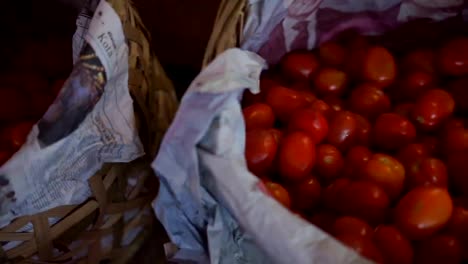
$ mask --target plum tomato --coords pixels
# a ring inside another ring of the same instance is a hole
[[[355,114],[355,116],[358,126],[357,136],[356,143],[360,145],[367,146],[370,144],[371,131],[372,127],[369,121],[363,117],[357,114]]]
[[[385,219],[389,204],[390,204],[390,200],[384,189],[374,183],[366,181],[354,181],[343,187],[342,194],[338,196],[341,200],[343,213],[352,216],[361,218],[372,224],[381,222]]]
[[[419,186],[435,186],[443,188],[447,188],[448,184],[448,178],[447,169],[445,165],[441,160],[434,158],[424,158],[417,161],[410,165],[406,175],[408,189],[412,189]]]
[[[307,51],[294,51],[285,55],[280,63],[280,66],[283,74],[290,80],[296,82],[296,81],[303,82],[308,81],[310,77],[316,72],[319,67],[319,62],[315,55],[311,52]]]
[[[396,64],[395,60],[393,56],[386,48],[379,46],[373,46],[367,50],[366,54],[364,58],[363,69],[363,78],[368,81],[376,83],[383,87],[387,86],[393,82],[395,78],[397,73]]]
[[[262,175],[268,172],[272,167],[273,163],[275,159],[278,148],[278,139],[276,135],[270,130],[253,130],[246,133],[246,139],[245,154],[248,168],[253,174],[258,175]]]
[[[337,236],[348,234],[360,236],[365,237],[369,239],[372,239],[374,231],[370,225],[363,220],[355,217],[349,216],[344,216],[337,218],[333,224],[332,229],[332,235]]]
[[[396,150],[401,148],[412,142],[416,136],[416,129],[412,123],[409,120],[402,116],[394,113],[386,113],[379,116],[376,120],[373,129],[373,138],[375,145],[385,150]]]
[[[290,208],[291,206],[291,201],[290,196],[287,190],[282,186],[280,184],[269,181],[265,181],[265,185],[270,195],[281,204],[286,208]]]
[[[352,111],[372,120],[376,118],[377,116],[390,110],[390,100],[387,95],[374,84],[364,83],[355,88],[351,93],[349,101],[350,108]]]
[[[288,129],[291,131],[301,131],[305,132],[313,139],[316,144],[320,143],[326,136],[328,132],[328,123],[324,115],[320,112],[307,107],[308,108],[301,109],[295,112],[291,118],[288,125]]]
[[[292,132],[283,137],[279,152],[278,163],[280,175],[286,180],[293,181],[299,181],[305,179],[311,172],[314,166],[316,157],[316,153],[314,140],[306,133],[301,131],[295,131],[297,132]]]
[[[395,224],[403,234],[410,239],[417,240],[426,239],[440,230],[449,222],[453,209],[453,203],[450,195],[447,190],[444,188],[429,186],[424,186],[413,189],[404,196],[398,203],[395,209]]]
[[[344,109],[344,101],[340,98],[336,96],[331,95],[323,98],[322,99],[325,103],[329,105],[333,114],[333,111],[336,112],[340,111]]]
[[[418,71],[424,71],[433,75],[436,71],[436,56],[435,52],[431,49],[417,49],[408,53],[404,56],[402,60],[401,65],[402,70],[407,72]]]
[[[294,112],[306,106],[307,102],[305,98],[301,92],[281,86],[275,86],[270,88],[266,96],[266,101],[268,105],[272,108],[274,113],[280,120],[284,122],[288,121]]]
[[[414,250],[411,243],[395,226],[387,225],[381,225],[376,228],[374,233],[373,240],[377,248],[379,249],[383,256],[385,264],[412,264],[414,257]]]
[[[444,121],[454,112],[455,104],[454,100],[451,95],[447,92],[441,89],[431,89],[426,92],[417,100],[412,113],[412,118],[415,120],[416,124],[424,130],[432,130],[440,125]]]
[[[383,264],[383,258],[380,252],[371,240],[365,237],[359,235],[347,234],[343,234],[335,237],[345,245],[354,250],[362,256],[374,262],[379,264]]]
[[[414,71],[407,74],[400,80],[398,88],[396,90],[397,93],[394,98],[400,101],[414,101],[423,93],[434,86],[436,82],[432,74],[419,70],[421,71]]]
[[[355,144],[357,139],[358,131],[358,123],[354,114],[350,112],[346,111],[339,111],[334,114],[331,119],[329,123],[329,127],[328,134],[326,138],[328,143],[335,146],[341,151],[345,151]]]
[[[468,195],[468,178],[466,174],[468,170],[468,152],[462,152],[460,153],[455,153],[449,154],[446,161],[446,165],[448,170],[449,175],[449,179],[456,190],[464,195]]]
[[[439,234],[421,242],[418,246],[416,250],[415,259],[415,264],[438,264],[442,263],[447,264],[457,264],[461,263],[461,259],[462,253],[461,244],[457,238],[453,236],[443,234]]]
[[[338,177],[339,176],[344,165],[344,159],[341,153],[337,148],[332,145],[328,144],[324,144],[317,146],[316,151],[317,153],[316,164],[314,168],[317,174],[323,181],[328,182]]]
[[[343,176],[353,179],[359,179],[364,172],[365,167],[367,163],[370,159],[373,154],[366,146],[359,146],[354,146],[350,148],[346,155],[345,160],[345,164],[343,172]]]
[[[267,129],[273,127],[275,121],[275,117],[272,109],[269,105],[262,103],[257,103],[249,106],[243,109],[243,113],[246,129],[248,131],[256,129]]]
[[[264,77],[263,74],[260,78],[260,92],[256,94],[254,94],[249,90],[245,90],[243,94],[242,103],[243,106],[246,107],[256,103],[261,103],[265,102],[266,95],[271,87],[273,87],[279,85],[277,82],[270,78]],[[58,94],[59,89],[56,93]]]
[[[314,90],[317,94],[322,95],[330,95],[339,96],[343,94],[345,90],[348,80],[346,73],[334,68],[326,67],[321,69],[315,74],[313,78]]]
[[[317,178],[313,176],[309,176],[309,177],[305,179],[290,186],[289,190],[292,197],[293,207],[301,211],[306,211],[312,209],[319,203],[321,195],[321,186]]]
[[[383,188],[391,199],[397,198],[401,193],[403,189],[405,181],[405,171],[403,165],[396,159],[388,155],[378,153],[373,155],[369,160],[364,167],[364,172],[361,179],[376,183]]]
[[[332,114],[334,110],[325,102],[322,100],[318,99],[311,103],[311,104],[308,108],[319,112],[322,113],[323,116],[328,119]]]
[[[468,210],[466,207],[459,205],[455,205],[453,212],[448,224],[447,225],[447,232],[463,240],[468,241]]]
[[[318,50],[320,60],[326,65],[336,67],[343,65],[346,55],[346,50],[339,44],[335,42],[326,42],[319,45]]]
[[[421,143],[428,152],[431,155],[435,156],[439,154],[441,149],[441,143],[439,139],[437,137],[429,135],[422,135],[424,136],[420,136],[417,140],[418,143]]]
[[[451,128],[453,129],[448,129],[443,133],[442,137],[441,144],[443,151],[444,154],[449,155],[450,153],[454,153],[459,152],[468,151],[468,129],[462,128]]]
[[[440,70],[444,73],[448,75],[459,76],[463,75],[468,74],[468,37],[460,37],[447,41],[441,48],[438,54],[438,61]]]
[[[351,183],[351,180],[347,178],[338,178],[326,187],[323,191],[322,198],[325,208],[335,211],[339,211],[337,212],[343,211],[344,203],[343,205],[343,200],[341,197],[343,194],[343,192],[347,186]]]
[[[419,160],[430,156],[429,150],[426,147],[426,146],[420,143],[412,143],[408,145],[399,150],[399,151],[396,156],[398,160],[402,163],[406,170],[410,170],[411,165],[419,161]]]
[[[415,104],[413,103],[403,103],[397,105],[393,108],[393,112],[402,116],[409,119],[410,117],[411,119],[411,113],[413,109]]]
[[[448,84],[447,90],[451,93],[453,98],[454,98],[456,107],[456,111],[461,114],[466,116],[468,113],[468,78],[464,77],[466,78],[463,78],[457,79]]]

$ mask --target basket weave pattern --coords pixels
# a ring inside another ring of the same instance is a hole
[[[169,126],[177,108],[177,100],[173,86],[150,49],[149,35],[135,9],[128,0],[108,0],[121,19],[129,50],[129,88],[133,99],[137,125],[146,154],[142,159],[126,164],[107,164],[97,173],[88,180],[93,196],[82,204],[61,206],[38,214],[19,217],[0,231],[0,242],[22,241],[22,243],[7,251],[0,250],[0,263],[98,263],[103,260],[109,260],[113,263],[126,263],[140,247],[150,232],[154,219],[150,214],[146,214],[151,202],[157,194],[158,184],[149,165],[156,153],[163,135]],[[121,246],[122,238],[135,227],[144,228],[128,246]],[[111,247],[102,248],[101,239],[111,233],[113,238]],[[17,230],[28,224],[32,224],[34,231],[25,233]],[[132,219],[124,219],[124,214],[130,211],[137,211]],[[136,183],[128,187],[128,177],[136,175]],[[50,218],[62,219],[53,225],[48,224]],[[79,241],[79,245],[72,250],[68,247],[75,241]],[[85,256],[77,259],[80,254]]]

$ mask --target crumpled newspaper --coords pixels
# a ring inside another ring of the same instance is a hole
[[[101,168],[104,163],[115,162],[129,162],[143,155],[144,151],[138,136],[133,109],[133,102],[130,96],[128,86],[128,49],[120,20],[117,14],[107,2],[94,0],[89,2],[88,10],[81,14],[77,22],[78,29],[74,37],[74,69],[57,98],[43,117],[32,129],[25,144],[11,159],[0,168],[0,226],[4,226],[17,217],[28,214],[33,214],[62,205],[81,203],[90,197],[91,193],[87,180]],[[21,230],[28,231],[32,227],[26,226]]]
[[[258,179],[247,171],[244,155],[245,135],[240,103],[243,90],[248,88],[255,93],[259,91],[259,72],[268,64],[275,64],[287,51],[313,47],[332,38],[345,29],[355,29],[364,34],[380,34],[414,18],[427,18],[439,20],[460,14],[465,15],[461,9],[464,1],[456,0],[441,1],[419,0],[410,1],[390,0],[365,0],[361,1],[343,0],[250,0],[248,7],[248,12],[240,49],[231,49],[218,56],[193,82],[182,100],[175,120],[165,136],[159,153],[152,165],[161,182],[160,193],[153,203],[156,214],[168,232],[172,242],[180,249],[173,257],[176,261],[191,260],[197,263],[305,263],[366,263],[367,261],[338,243],[330,236],[289,212],[264,193]]]

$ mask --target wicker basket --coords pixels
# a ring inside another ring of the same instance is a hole
[[[134,106],[138,129],[147,154],[139,160],[126,164],[107,164],[97,173],[89,179],[89,184],[94,195],[82,204],[61,206],[38,214],[20,217],[0,231],[0,241],[5,242],[18,241],[23,242],[14,248],[0,252],[0,263],[98,263],[103,260],[108,260],[114,263],[126,263],[145,241],[155,220],[151,214],[145,214],[158,190],[158,181],[152,174],[150,163],[154,158],[163,135],[174,115],[177,107],[177,101],[173,85],[150,50],[149,36],[132,4],[127,0],[108,0],[121,19],[129,48],[129,88],[134,101]],[[136,227],[143,227],[144,232],[140,232],[132,242],[126,246],[122,246],[122,237]],[[139,175],[137,184],[126,199],[123,194],[127,187],[127,177],[135,173]],[[102,248],[100,239],[108,234],[113,234],[113,241],[110,248]],[[26,233],[17,231],[26,224],[32,224],[34,231]],[[139,212],[131,219],[124,219],[124,213],[135,210]],[[48,218],[60,218],[61,220],[53,225],[49,224]],[[80,241],[78,246],[70,251],[69,246],[74,241]],[[86,256],[76,259],[84,251]]]
[[[242,39],[242,34],[246,16],[246,9],[248,4],[248,0],[221,0],[215,21],[213,30],[207,45],[203,60],[203,67],[210,63],[217,55],[230,48],[238,47]]]

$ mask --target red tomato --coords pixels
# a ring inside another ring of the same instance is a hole
[[[410,170],[411,165],[418,161],[422,159],[430,156],[429,150],[423,144],[419,143],[413,143],[404,147],[399,151],[397,155],[397,159],[403,164],[406,170]]]
[[[292,181],[299,181],[304,179],[310,174],[315,163],[316,155],[315,144],[312,138],[307,134],[298,130],[297,132],[293,132],[287,135],[283,138],[279,154],[279,172],[283,178]]]
[[[418,142],[421,143],[431,156],[432,155],[436,155],[440,152],[440,148],[441,148],[439,140],[436,137],[432,136],[426,135],[419,138]]]
[[[303,91],[299,91],[304,101],[305,101],[305,105],[310,105],[316,101],[317,99],[315,95],[311,92],[306,90],[301,90]]]
[[[250,90],[245,90],[243,94],[242,103],[243,106],[246,107],[256,103],[261,103],[265,101],[266,95],[271,87],[279,85],[278,84],[278,83],[270,78],[269,78],[262,76],[260,78],[260,92],[256,94],[251,93]],[[61,88],[61,86],[58,91],[57,89],[57,95]]]
[[[377,83],[382,86],[387,86],[393,82],[396,76],[396,65],[395,60],[393,56],[386,48],[378,46],[374,46],[367,50],[363,65],[363,75],[364,79],[368,81]]]
[[[457,264],[461,263],[461,245],[457,238],[449,235],[437,235],[422,242],[417,248],[415,259],[415,264]]]
[[[318,94],[323,95],[331,95],[338,96],[344,93],[348,80],[346,73],[337,69],[331,68],[326,67],[319,70],[313,79],[315,90]]]
[[[407,183],[409,188],[412,189],[418,186],[435,186],[445,188],[447,188],[448,183],[448,179],[447,170],[445,164],[441,160],[434,158],[425,158],[417,161],[412,164],[407,171]]]
[[[278,147],[278,143],[276,135],[270,130],[253,130],[246,133],[246,139],[245,154],[248,167],[250,171],[256,175],[262,175],[268,172],[272,167],[277,151]]]
[[[287,190],[279,184],[269,181],[265,181],[265,185],[270,195],[281,204],[286,208],[290,208],[291,206],[291,202],[289,194]]]
[[[403,189],[405,180],[405,171],[403,165],[399,161],[392,157],[388,155],[384,154],[374,154],[366,164],[364,168],[364,172],[362,176],[362,180],[367,180],[375,183],[382,187],[386,192],[391,199],[397,198],[401,193]]]
[[[364,169],[367,163],[371,159],[372,153],[367,147],[361,146],[354,146],[347,152],[345,161],[345,165],[343,175],[347,177],[355,179],[360,178],[363,173],[364,173]]]
[[[333,113],[333,109],[326,103],[322,100],[317,99],[312,103],[311,104],[308,108],[312,110],[318,111],[318,112],[322,113],[323,116],[328,119],[331,115]]]
[[[270,88],[266,96],[266,101],[271,107],[278,118],[282,121],[287,121],[291,117],[294,112],[303,107],[307,105],[305,98],[301,92],[295,90],[280,86],[275,86]]]
[[[387,95],[375,85],[365,83],[355,88],[351,93],[349,101],[351,110],[363,116],[373,120],[379,115],[390,110],[390,101]]]
[[[346,54],[346,53],[345,49],[337,43],[335,42],[325,42],[327,43],[323,43],[318,47],[319,55],[319,56],[321,60],[325,65],[332,66],[341,66],[344,62]]]
[[[33,126],[34,126],[35,122],[29,121],[21,121],[23,122],[18,122],[8,126],[2,131],[2,142],[5,142],[9,148],[16,151],[17,150],[24,144],[27,139],[27,137]]]
[[[318,146],[316,150],[317,154],[317,159],[315,169],[320,178],[327,182],[338,177],[344,165],[344,160],[341,153],[337,148],[332,145],[327,144],[323,144]]]
[[[355,181],[357,182],[352,182],[343,188],[341,198],[340,196],[343,209],[343,213],[361,218],[371,223],[374,223],[382,221],[386,215],[386,212],[390,203],[389,197],[384,190],[378,185],[371,182],[361,181]]]
[[[451,95],[445,91],[440,89],[433,89],[426,92],[418,99],[412,112],[412,116],[418,126],[425,130],[432,130],[438,126],[450,116],[454,112],[455,103]]]
[[[399,149],[404,146],[410,143],[415,139],[416,135],[416,130],[412,123],[409,120],[402,116],[394,113],[386,113],[381,115],[377,118],[373,128],[373,138],[377,146],[383,149],[388,150],[394,150]]]
[[[438,56],[438,61],[440,70],[444,73],[450,75],[460,76],[468,73],[468,38],[464,37],[460,37],[451,40],[444,44],[440,50]]]
[[[29,108],[30,102],[28,102],[28,97],[24,96],[22,92],[18,89],[12,88],[4,88],[6,87],[0,89],[0,120],[5,121],[19,120],[27,117],[29,113]]]
[[[451,234],[457,237],[462,240],[468,241],[468,209],[462,206],[457,205],[459,206],[455,206],[453,210],[452,215],[447,226],[447,231]]]
[[[434,51],[430,49],[419,49],[413,51],[409,53],[403,58],[402,65],[402,69],[405,71],[411,71],[418,70],[424,71],[430,73],[435,73],[435,68],[436,57]]]
[[[256,129],[267,129],[273,127],[275,121],[275,117],[273,111],[269,105],[261,103],[257,103],[247,107],[243,109],[243,113],[246,129],[248,131]]]
[[[311,176],[306,179],[291,186],[290,191],[292,195],[294,208],[303,211],[313,209],[318,203],[320,199],[321,191],[321,186],[317,178]]]
[[[297,131],[299,130],[305,132],[313,139],[315,143],[320,143],[326,136],[328,132],[328,123],[326,119],[323,114],[310,108],[304,108],[294,113],[290,120],[288,127],[290,131]]]
[[[339,97],[333,96],[327,96],[323,98],[323,100],[324,102],[329,105],[332,110],[332,114],[334,110],[335,112],[340,111],[344,109],[344,102]]]
[[[451,181],[454,188],[466,196],[468,193],[468,178],[466,174],[468,170],[468,152],[463,152],[461,153],[454,153],[448,156],[446,164]]]
[[[327,212],[319,212],[310,217],[309,220],[312,224],[318,227],[324,231],[331,234],[333,225],[336,217],[334,214]]]
[[[325,207],[334,211],[343,211],[342,208],[345,204],[342,204],[342,200],[341,196],[342,196],[344,190],[351,182],[349,179],[345,178],[338,178],[325,188],[322,195],[323,203]]]
[[[369,121],[363,117],[357,114],[356,113],[355,117],[358,124],[357,139],[356,143],[361,145],[368,146],[370,143],[371,125]]]
[[[467,77],[455,80],[449,84],[448,89],[448,90],[452,95],[452,96],[455,101],[456,111],[461,114],[465,114],[464,115],[468,114],[468,89],[465,88],[468,87],[468,79]]]
[[[373,240],[375,244],[382,254],[384,259],[384,264],[412,264],[414,257],[414,251],[410,241],[395,227],[386,225],[379,225],[375,231]]]
[[[284,56],[281,62],[281,69],[286,77],[293,81],[307,81],[311,75],[315,73],[319,66],[319,62],[314,54],[308,51],[295,51],[289,53]]]
[[[334,114],[329,123],[329,128],[327,138],[328,143],[335,146],[342,151],[346,151],[350,147],[356,142],[358,134],[358,123],[354,114],[350,112],[346,111],[339,111]]]
[[[334,223],[332,229],[332,234],[335,236],[345,235],[347,234],[365,237],[365,238],[372,239],[374,232],[372,228],[369,224],[362,220],[358,218],[350,216],[342,216],[344,217],[337,218]]]
[[[376,263],[383,263],[383,257],[379,251],[370,239],[361,236],[359,235],[346,234],[337,236],[337,240],[341,241],[344,244],[354,250],[361,255],[366,258]]]
[[[416,100],[419,96],[429,89],[435,85],[435,81],[433,75],[425,71],[418,70],[420,71],[414,71],[408,74],[402,79],[396,92],[399,94],[395,94],[395,99],[400,100],[408,100],[412,101]]]
[[[411,118],[411,112],[412,112],[414,107],[414,103],[402,103],[404,104],[399,104],[394,107],[393,112],[402,116],[406,118]]]
[[[460,128],[456,128],[454,129],[450,129],[446,131],[443,135],[441,145],[443,146],[443,150],[445,154],[455,153],[457,152],[468,151],[468,129]]]
[[[418,187],[412,190],[401,199],[395,209],[395,223],[397,226],[408,238],[416,240],[424,239],[434,234],[446,225],[452,215],[453,205],[450,195],[446,189],[437,187],[429,186],[431,187]]]

